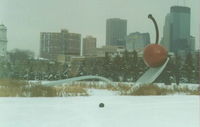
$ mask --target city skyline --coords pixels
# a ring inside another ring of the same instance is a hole
[[[106,36],[106,19],[111,18],[120,18],[127,19],[127,34],[134,32],[149,32],[151,37],[151,42],[155,42],[155,31],[152,24],[147,17],[148,13],[152,13],[158,22],[161,38],[162,36],[164,23],[166,14],[169,12],[171,6],[177,5],[177,1],[165,0],[167,1],[154,0],[150,2],[143,0],[139,1],[137,0],[133,1],[129,0],[123,1],[124,0],[114,1],[113,0],[107,1],[103,0],[101,1],[93,0],[80,1],[78,0],[74,1],[70,0],[64,1],[65,0],[53,1],[37,1],[13,0],[15,1],[0,0],[1,2],[0,9],[0,20],[3,24],[7,26],[8,30],[8,51],[15,48],[24,49],[28,49],[34,51],[38,56],[39,52],[39,43],[40,45],[39,36],[40,32],[57,32],[61,29],[67,29],[72,32],[79,33],[82,35],[82,38],[88,35],[91,35],[97,38],[97,43],[98,47],[105,45]],[[196,26],[199,26],[199,15],[196,14],[199,12],[199,0],[195,0],[191,2],[186,2],[186,5],[191,8],[191,35],[196,38],[196,45],[199,41],[199,28]],[[178,4],[183,6],[183,1]],[[197,44],[196,47],[200,47]]]

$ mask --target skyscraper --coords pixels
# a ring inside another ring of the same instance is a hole
[[[85,56],[89,56],[94,54],[91,53],[92,51],[93,50],[96,48],[96,38],[95,38],[91,36],[86,36],[88,37],[83,38],[83,55]]]
[[[127,33],[127,20],[122,19],[118,18],[110,18],[112,19],[107,19],[106,24],[106,45],[117,46],[125,46]]]
[[[185,51],[189,50],[190,45],[188,40],[190,39],[190,16],[191,16],[190,12],[190,8],[186,7],[177,6],[173,6],[172,8],[171,6],[171,12],[170,10],[171,16],[171,44],[170,49],[174,52],[178,52],[176,51],[181,50]]]
[[[7,29],[5,25],[1,24],[0,27],[0,56],[5,56],[7,51]]]
[[[186,52],[191,50],[190,31],[190,23],[191,11],[189,7],[177,6],[172,6],[170,9],[170,13],[166,16],[164,29],[163,38],[161,44],[165,46],[170,51],[175,53],[182,52]]]
[[[61,32],[60,33],[54,32],[44,32],[40,33],[40,55],[41,57],[53,60],[56,60],[59,54],[60,55],[75,55],[80,56],[80,51],[81,35],[76,33],[70,33],[66,30],[61,30]]]
[[[170,50],[170,32],[171,24],[170,13],[166,15],[168,16],[165,17],[165,22],[163,30],[163,37],[161,41],[161,45],[163,45],[169,52]]]

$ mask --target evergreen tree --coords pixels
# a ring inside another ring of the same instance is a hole
[[[194,76],[194,64],[193,66],[194,62],[193,64],[193,58],[191,53],[188,53],[186,57],[185,62],[183,66],[183,74],[185,78],[186,78],[188,83],[191,83]]]
[[[161,82],[162,82],[166,85],[171,85],[173,72],[172,71],[173,65],[174,67],[172,59],[170,59],[167,65],[163,71],[160,76],[161,76],[161,80],[160,78]]]
[[[131,60],[130,58],[131,64],[129,65],[131,65],[130,69],[131,73],[130,73],[133,78],[133,81],[136,81],[139,77],[138,76],[139,72],[138,65],[138,55],[136,51],[134,50],[131,54]]]
[[[103,76],[107,78],[111,78],[111,58],[108,53],[106,53],[104,58],[103,61],[103,65],[102,63],[103,69]]]
[[[147,71],[149,67],[145,64],[143,58],[139,58],[138,60],[138,64],[137,68],[138,72],[138,77],[143,76],[141,75],[145,73],[145,71]]]
[[[112,64],[111,68],[111,72],[112,70],[111,76],[114,82],[115,81],[119,81],[119,78],[122,74],[122,60],[120,56],[118,55],[116,55],[113,60],[111,66]]]
[[[129,71],[130,67],[130,66],[129,62],[130,64],[129,60],[130,60],[129,54],[127,50],[125,50],[124,54],[123,52],[122,61],[122,76],[123,80],[122,78],[123,81],[127,81],[127,80],[129,76],[129,73],[130,69]]]
[[[196,65],[195,66],[195,78],[194,76],[195,80],[196,81],[194,82],[199,84],[200,82],[199,78],[200,80],[200,66],[199,68],[200,64],[199,65],[200,61],[200,55],[198,52],[195,56],[196,63],[195,61]]]
[[[173,73],[175,78],[176,83],[178,86],[180,82],[181,74],[180,75],[181,71],[180,73],[181,67],[181,57],[177,55],[176,54],[174,62],[172,66]]]

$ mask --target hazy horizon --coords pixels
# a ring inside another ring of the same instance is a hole
[[[137,32],[149,32],[151,37],[151,42],[155,42],[155,31],[154,27],[152,23],[147,17],[150,12],[157,20],[160,31],[160,40],[163,35],[163,29],[165,17],[170,11],[170,7],[176,5],[184,6],[184,1],[179,0],[150,0],[152,1],[146,0],[83,0],[41,0],[43,1],[35,0],[0,0],[0,22],[7,26],[8,42],[8,50],[11,50],[15,48],[23,49],[27,49],[33,51],[38,55],[39,54],[40,36],[40,32],[60,32],[61,29],[68,29],[69,32],[80,33],[82,38],[88,35],[91,35],[97,38],[97,45],[100,46],[105,45],[106,25],[106,19],[111,18],[118,18],[127,19],[127,33]],[[189,0],[185,2],[185,5],[191,8],[191,35],[196,37],[196,48],[199,47],[199,23],[200,16],[198,15],[200,2],[199,0],[195,0],[189,1]]]

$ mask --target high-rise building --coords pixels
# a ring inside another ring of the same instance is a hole
[[[190,32],[190,23],[191,11],[189,7],[177,6],[172,6],[170,10],[170,13],[166,16],[164,29],[163,38],[161,42],[162,45],[167,46],[165,47],[169,49],[168,50],[175,53],[182,52],[187,52],[191,50]]]
[[[96,48],[96,38],[95,38],[91,36],[86,36],[88,37],[83,38],[83,46],[82,44],[83,48],[83,51],[82,49],[83,53],[83,56],[89,56],[93,55],[92,52],[92,50]]]
[[[177,6],[173,6],[172,8],[171,6],[171,12],[170,10],[171,16],[171,44],[170,49],[174,52],[178,52],[176,51],[181,50],[185,51],[189,50],[190,45],[188,39],[189,41],[190,35],[190,19],[191,15],[190,8],[186,7]]]
[[[131,33],[127,36],[126,43],[126,49],[129,51],[137,50],[138,51],[143,50],[146,45],[150,44],[150,37],[149,33],[144,33],[134,32],[136,33]]]
[[[0,27],[0,56],[6,56],[7,48],[7,29],[5,25],[1,24]]]
[[[168,16],[165,17],[165,22],[163,30],[163,37],[161,41],[161,45],[163,45],[169,52],[170,50],[170,32],[171,22],[170,17],[170,13],[166,15]]]
[[[61,32],[60,33],[54,32],[44,32],[40,33],[40,55],[41,57],[53,60],[56,60],[59,55],[75,55],[80,56],[80,51],[81,35],[76,33],[70,33],[66,30],[61,30]]]
[[[127,33],[127,20],[122,19],[118,18],[110,18],[112,19],[107,19],[106,24],[106,45],[117,46],[125,46]]]

